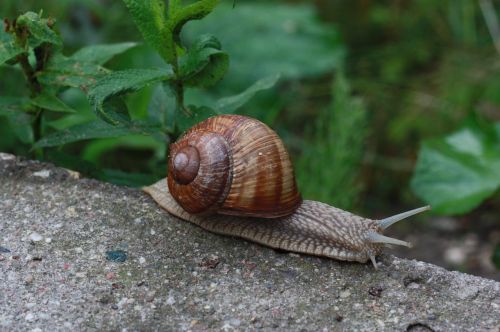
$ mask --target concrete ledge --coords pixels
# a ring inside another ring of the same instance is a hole
[[[500,327],[500,283],[456,272],[450,272],[431,264],[401,259],[388,255],[381,257],[382,267],[376,272],[372,266],[278,252],[241,240],[214,235],[168,215],[141,191],[112,185],[89,179],[79,179],[77,174],[48,164],[22,160],[14,156],[0,153],[0,330],[18,331],[91,330],[250,330],[265,329],[317,331],[326,330],[372,331],[377,330],[420,331],[498,331]]]

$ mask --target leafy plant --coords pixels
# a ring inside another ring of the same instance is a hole
[[[8,65],[21,69],[26,81],[29,90],[24,95],[14,96],[0,96],[0,116],[6,117],[14,129],[15,133],[21,141],[34,147],[39,157],[43,156],[43,144],[32,145],[43,137],[51,121],[63,117],[61,114],[75,113],[75,110],[59,99],[59,94],[70,87],[76,87],[87,91],[89,83],[108,72],[102,65],[113,56],[133,47],[135,43],[129,43],[110,45],[93,46],[82,49],[69,57],[62,55],[62,41],[55,28],[55,20],[51,18],[43,18],[42,13],[28,12],[11,21],[6,19],[4,28],[0,33],[0,65]]]
[[[332,90],[332,100],[330,105],[326,110],[322,110],[317,116],[313,126],[309,127],[309,131],[301,156],[297,162],[297,178],[302,192],[306,197],[329,203],[344,209],[351,208],[360,191],[358,179],[367,131],[366,123],[367,119],[366,110],[361,100],[351,95],[350,87],[341,71],[336,76]]]
[[[411,185],[415,193],[425,201],[433,206],[433,210],[442,214],[459,214],[468,212],[475,208],[483,201],[497,191],[500,186],[500,123],[493,124],[485,123],[472,119],[461,129],[445,137],[425,141],[422,145]]]
[[[277,80],[271,77],[257,82],[245,91],[235,96],[220,99],[212,107],[208,105],[186,105],[184,95],[186,88],[197,87],[211,87],[222,79],[229,66],[229,55],[222,50],[221,43],[213,36],[205,34],[199,36],[189,48],[181,42],[180,34],[184,24],[191,20],[201,19],[211,12],[219,1],[213,0],[202,0],[185,6],[179,1],[170,1],[166,8],[163,1],[157,0],[145,1],[123,0],[144,38],[166,62],[165,67],[154,69],[133,69],[114,72],[98,79],[89,91],[89,101],[96,115],[101,119],[117,128],[131,129],[129,133],[139,133],[155,135],[158,139],[166,142],[176,137],[194,122],[218,113],[230,113],[241,106],[260,90],[270,88]],[[120,97],[133,91],[139,90],[151,85],[159,85],[152,97],[148,120],[138,121],[132,120],[123,103],[120,104]],[[60,133],[58,137],[48,137],[53,143],[62,142]],[[73,129],[82,130],[81,126]],[[63,141],[68,142],[69,137]]]
[[[86,47],[67,57],[62,54],[62,41],[54,27],[54,19],[42,19],[42,14],[26,13],[7,25],[1,36],[0,53],[1,64],[20,65],[30,86],[30,96],[10,97],[0,97],[0,115],[8,117],[23,143],[30,144],[38,153],[38,158],[43,156],[43,150],[82,140],[140,135],[150,136],[165,150],[166,144],[194,123],[215,114],[234,112],[260,91],[271,88],[278,80],[279,76],[275,74],[257,81],[247,89],[234,95],[201,105],[186,105],[184,95],[186,88],[206,88],[212,86],[222,79],[229,66],[229,55],[222,50],[221,43],[213,36],[204,34],[197,37],[189,48],[181,42],[180,34],[183,26],[189,21],[204,18],[217,4],[218,0],[202,0],[186,5],[179,1],[170,1],[166,7],[163,0],[138,1],[123,0],[144,39],[156,50],[165,63],[160,68],[130,69],[112,72],[101,66],[114,56],[132,47],[135,43],[127,43]],[[76,113],[58,96],[74,88],[79,89],[85,93],[95,117],[49,116],[45,112]],[[155,86],[146,117],[134,117],[129,108],[126,97],[129,93],[141,90],[150,86]],[[84,164],[78,157],[69,158],[60,152],[49,151],[47,157],[70,167],[77,168]],[[116,174],[103,169],[102,174]],[[94,167],[86,167],[95,173]]]

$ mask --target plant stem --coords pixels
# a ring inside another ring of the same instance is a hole
[[[17,58],[20,64],[27,81],[31,92],[31,96],[32,98],[39,94],[41,91],[41,86],[36,77],[35,76],[35,72],[30,64],[28,59],[28,55],[25,53],[21,54]]]
[[[18,56],[18,60],[28,83],[31,93],[31,98],[34,98],[42,92],[42,87],[36,76],[36,72],[43,70],[50,53],[49,45],[42,44],[42,45],[34,49],[36,60],[36,69],[33,68],[29,62],[27,53],[24,53]],[[44,111],[42,108],[37,107],[33,110],[35,111],[35,117],[33,123],[34,142],[40,140],[43,134],[43,124],[42,120]],[[44,148],[34,150],[34,157],[37,159],[44,159]]]
[[[180,112],[184,112],[186,115],[190,116],[191,114],[189,110],[185,107],[184,102],[184,83],[181,77],[179,66],[179,61],[178,54],[176,49],[176,45],[175,40],[180,38],[172,38],[174,58],[171,63],[175,76],[175,80],[171,83],[171,87],[175,97],[176,101],[176,113]],[[174,119],[173,130],[174,135],[178,134],[177,133],[177,124]]]

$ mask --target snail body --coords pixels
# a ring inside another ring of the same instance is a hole
[[[172,214],[214,233],[239,237],[277,249],[364,263],[370,260],[377,267],[375,257],[380,254],[385,244],[411,246],[406,242],[381,235],[387,227],[404,218],[429,209],[428,206],[413,210],[381,220],[367,219],[320,202],[302,199],[297,189],[291,161],[281,140],[269,127],[257,120],[239,115],[222,115],[207,119],[188,130],[170,149],[168,178],[143,189],[162,207]]]

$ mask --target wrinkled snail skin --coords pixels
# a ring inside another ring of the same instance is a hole
[[[279,137],[268,127],[257,120],[237,115],[226,115],[211,118],[193,127],[177,142],[172,145],[169,161],[169,177],[147,187],[143,188],[159,205],[173,215],[197,225],[213,233],[238,237],[270,247],[288,251],[363,263],[370,260],[377,269],[376,258],[387,244],[411,246],[409,243],[382,235],[384,230],[399,220],[430,209],[426,206],[380,220],[367,219],[317,201],[303,200],[297,190],[290,159]]]

